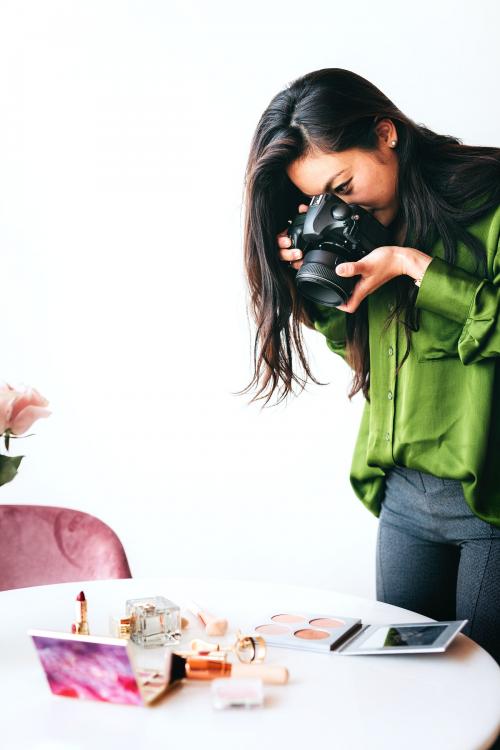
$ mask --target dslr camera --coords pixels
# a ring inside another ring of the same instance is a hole
[[[372,214],[356,204],[349,204],[338,197],[329,193],[313,196],[307,211],[296,216],[288,228],[288,235],[292,242],[292,246],[303,250],[303,263],[296,275],[296,282],[299,292],[309,300],[330,307],[334,307],[346,303],[359,276],[346,278],[337,275],[335,269],[338,264],[349,261],[357,261],[378,247],[390,244],[390,234],[386,227],[374,218]]]

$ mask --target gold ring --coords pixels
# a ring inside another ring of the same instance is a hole
[[[244,663],[248,663],[255,662],[259,663],[265,660],[266,648],[265,639],[260,636],[242,636],[238,633],[236,643],[234,649],[239,660]]]

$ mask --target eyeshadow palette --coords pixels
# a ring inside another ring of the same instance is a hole
[[[361,629],[362,623],[359,618],[344,617],[318,614],[306,617],[302,614],[278,613],[262,619],[253,629],[255,633],[264,637],[267,645],[323,652],[333,650]]]
[[[99,637],[40,630],[28,630],[31,636],[50,688],[55,695],[76,698],[97,700],[103,702],[141,706],[147,706],[165,693],[170,686],[165,674],[149,669],[137,669],[134,662],[134,654],[139,653],[128,640],[105,637]]]

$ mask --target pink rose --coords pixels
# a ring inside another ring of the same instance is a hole
[[[17,390],[8,384],[4,383],[0,385],[0,435],[4,433],[8,430],[14,435],[21,435],[27,431],[37,419],[48,416],[52,413],[45,408],[49,402],[39,393],[35,389],[27,387],[22,390]]]

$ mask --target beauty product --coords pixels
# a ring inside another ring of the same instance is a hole
[[[264,683],[275,684],[285,684],[288,680],[289,675],[288,670],[284,667],[275,665],[253,664],[230,664],[223,658],[211,658],[199,656],[189,656],[185,658],[175,654],[176,658],[183,658],[185,663],[185,678],[196,680],[210,680],[222,677],[260,678]],[[167,654],[167,659],[171,655]]]
[[[130,632],[131,618],[114,614],[109,617],[109,631],[112,636],[116,638],[121,638],[130,639]],[[189,620],[186,618],[181,616],[181,630],[183,631],[189,628]]]
[[[192,601],[189,605],[189,609],[197,616],[205,628],[207,635],[212,636],[223,636],[227,632],[228,624],[227,620],[219,617],[216,617],[205,611],[203,611],[197,603]]]
[[[109,630],[112,637],[118,638],[129,639],[130,637],[130,625],[131,621],[130,617],[124,617],[117,615],[111,615],[109,619]]]
[[[215,709],[224,709],[234,707],[239,707],[250,708],[263,706],[264,700],[264,696],[262,680],[254,678],[233,678],[229,679],[214,679],[211,685],[212,704]]]
[[[339,645],[361,629],[362,625],[360,618],[317,614],[313,615],[306,615],[300,612],[291,613],[279,612],[261,619],[254,629],[255,633],[264,637],[268,645],[322,652],[326,652],[336,649]]]
[[[138,668],[135,662],[140,650],[127,640],[104,637],[87,636],[40,630],[31,630],[27,632],[32,639],[52,693],[56,695],[79,699],[97,700],[101,702],[143,706],[150,705],[172,687],[179,684],[185,673],[183,660],[171,660],[168,664],[168,671]]]
[[[76,611],[76,620],[73,622],[71,631],[73,634],[84,635],[89,635],[89,629],[87,617],[87,603],[84,592],[80,591],[76,598],[75,613]]]
[[[366,625],[359,634],[340,647],[339,655],[387,654],[408,653],[406,654],[444,652],[456,636],[469,620],[465,619],[456,621],[449,621],[391,624]]]
[[[264,638],[256,635],[246,636],[238,632],[236,642],[231,645],[223,645],[216,643],[207,642],[199,639],[194,639],[190,645],[192,652],[207,655],[234,652],[241,663],[259,663],[265,660],[266,648],[266,644]]]
[[[282,613],[273,615],[255,628],[256,632],[265,633],[268,645],[305,649],[315,651],[334,651],[337,655],[400,654],[444,652],[468,620],[422,622],[418,623],[363,624],[359,619],[336,616],[318,615],[305,617],[301,614]]]
[[[163,670],[138,668],[135,662],[140,651],[130,641],[106,637],[95,637],[41,630],[28,630],[32,639],[51,690],[55,695],[135,705],[148,705],[184,679],[209,680],[233,677],[260,680],[265,683],[284,684],[288,679],[288,672],[285,667],[258,665],[231,665],[220,659],[187,659],[167,649]]]
[[[130,637],[133,642],[145,648],[152,648],[177,643],[181,637],[181,622],[179,606],[162,596],[126,600],[126,615],[130,620]]]

